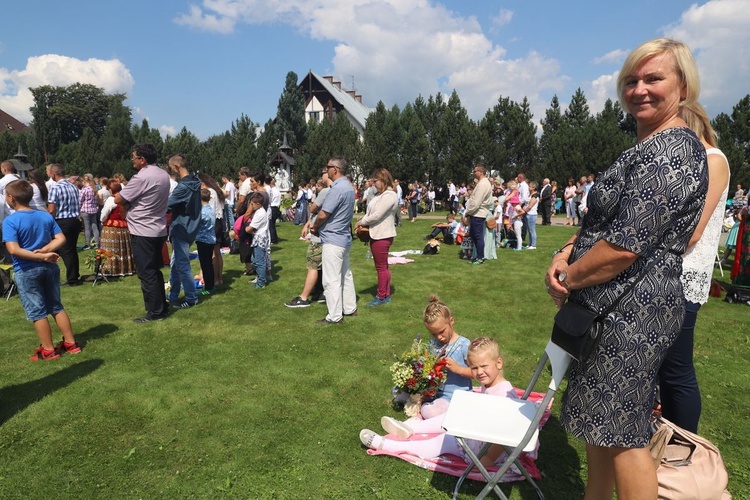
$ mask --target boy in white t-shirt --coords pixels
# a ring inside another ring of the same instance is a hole
[[[265,288],[267,282],[271,281],[270,275],[267,275],[267,253],[270,249],[270,237],[268,216],[267,212],[263,207],[263,196],[258,192],[251,194],[250,205],[253,211],[252,217],[245,228],[246,233],[253,235],[251,246],[253,264],[257,273],[256,289],[260,289]]]

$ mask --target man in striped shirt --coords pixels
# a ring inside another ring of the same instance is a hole
[[[79,272],[79,260],[77,250],[77,243],[82,227],[79,217],[80,213],[79,205],[80,201],[80,194],[78,188],[66,179],[63,166],[59,164],[52,164],[47,167],[50,177],[55,183],[49,191],[48,198],[48,211],[54,218],[66,239],[65,243],[59,248],[58,252],[66,267],[66,286],[75,286],[81,284]]]

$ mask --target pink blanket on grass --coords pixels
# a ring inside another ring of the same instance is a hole
[[[469,465],[462,456],[447,454],[427,459],[408,453],[399,453],[380,450],[367,449],[367,454],[372,455],[389,455],[406,461],[424,469],[448,474],[459,478]],[[519,460],[531,476],[536,479],[541,479],[541,475],[535,463],[537,452],[521,453]],[[499,482],[513,482],[526,479],[513,464]],[[476,469],[469,474],[468,478],[477,481],[486,482],[484,476]],[[540,430],[550,416],[552,401],[551,401],[540,422],[539,426]],[[528,400],[534,402],[540,402],[544,397],[544,393],[532,392]],[[415,434],[407,440],[420,440],[432,438],[436,434]],[[489,474],[494,474],[498,468],[488,468]],[[402,439],[392,435],[387,435],[389,439],[398,440]],[[520,398],[524,391],[516,388],[516,392]]]

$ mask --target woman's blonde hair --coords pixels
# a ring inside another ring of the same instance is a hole
[[[617,79],[617,92],[623,108],[627,110],[627,106],[624,100],[624,93],[626,80],[634,71],[648,59],[663,54],[670,54],[678,77],[684,91],[684,97],[680,103],[680,116],[694,132],[712,146],[716,146],[717,136],[711,125],[706,111],[698,101],[700,90],[700,79],[698,69],[692,53],[686,44],[670,38],[657,38],[645,42],[631,52],[623,64]]]
[[[467,356],[474,354],[487,353],[493,360],[501,357],[498,343],[494,339],[486,337],[480,337],[471,342],[467,352]]]
[[[425,324],[431,324],[439,318],[442,318],[449,321],[452,316],[451,312],[447,305],[440,301],[439,297],[433,293],[428,300],[429,302],[423,313],[423,320]]]

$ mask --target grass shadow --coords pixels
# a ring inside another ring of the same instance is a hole
[[[537,465],[543,478],[539,483],[545,494],[557,498],[584,498],[585,484],[581,478],[581,472],[582,466],[578,451],[568,441],[573,438],[563,429],[559,419],[553,415],[549,419],[540,432],[540,447]],[[546,454],[545,450],[552,450]]]
[[[109,323],[103,323],[92,327],[82,332],[75,334],[77,340],[83,347],[87,341],[101,339],[120,329],[117,325]]]
[[[77,380],[90,374],[99,368],[105,362],[99,358],[85,361],[73,365],[39,379],[23,383],[0,388],[0,401],[4,402],[0,408],[0,426],[15,415],[31,405],[56,391],[65,387]]]
[[[536,463],[543,478],[535,480],[547,498],[566,499],[580,499],[584,496],[585,485],[581,478],[581,465],[578,453],[574,447],[568,443],[569,436],[562,427],[558,418],[551,416],[541,431],[539,456]],[[532,500],[538,498],[535,490],[525,480],[516,482],[499,484],[501,490],[509,499],[514,489],[523,500]],[[435,472],[432,477],[430,484],[435,489],[445,492],[448,496],[452,496],[458,478],[449,475]],[[467,479],[462,485],[459,493],[464,495],[477,496],[487,483]],[[490,497],[495,496],[491,492]],[[549,453],[544,452],[551,449]]]

